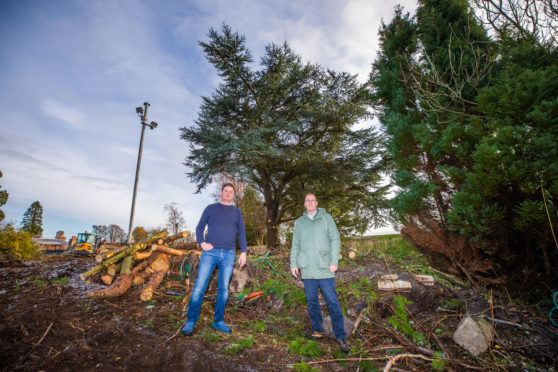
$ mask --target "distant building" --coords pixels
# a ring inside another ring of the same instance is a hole
[[[68,244],[66,240],[58,239],[34,238],[33,237],[33,242],[38,245],[40,251],[45,254],[60,253],[64,252],[68,248]]]

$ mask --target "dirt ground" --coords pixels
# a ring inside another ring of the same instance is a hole
[[[139,289],[134,287],[123,296],[115,299],[97,300],[85,298],[85,293],[101,286],[80,280],[79,275],[95,265],[91,258],[51,257],[40,260],[19,261],[0,257],[0,367],[2,371],[119,371],[279,371],[292,370],[290,366],[301,361],[301,357],[288,352],[289,323],[278,320],[274,325],[273,317],[263,303],[254,302],[251,306],[228,303],[225,321],[233,326],[233,335],[223,335],[210,331],[214,304],[209,297],[204,303],[194,338],[175,334],[184,321],[187,307],[186,299],[175,291],[162,289],[156,292],[152,302],[139,301]],[[543,370],[557,366],[558,335],[543,317],[505,304],[492,307],[494,318],[505,319],[510,323],[527,325],[532,330],[497,325],[497,338],[491,351],[478,358],[472,357],[452,341],[451,332],[456,326],[462,313],[490,313],[486,297],[470,289],[457,287],[450,290],[438,283],[435,287],[408,294],[415,299],[408,309],[423,326],[427,336],[431,336],[434,329],[441,330],[438,339],[457,362],[447,366],[454,370],[484,369],[492,364],[494,370]],[[369,356],[379,356],[378,361],[367,369],[353,361],[316,364],[311,367],[329,371],[358,370],[376,370],[386,363],[386,351],[373,353],[384,345],[403,344],[399,351],[421,352],[404,347],[408,340],[389,329],[386,320],[393,312],[386,301],[377,301],[372,316],[361,323],[354,338],[349,340]],[[382,262],[364,262],[340,268],[338,283],[352,283],[365,276],[373,278],[387,271]],[[238,352],[226,352],[240,337],[249,337],[256,339],[252,347]],[[322,360],[339,358],[334,340],[325,339],[321,343],[326,352]],[[397,366],[406,370],[431,370],[430,363],[412,360]],[[305,308],[299,305],[293,311],[299,314],[298,321],[304,323],[301,328],[309,331],[308,320],[304,318]],[[451,297],[464,305],[460,308],[443,309],[443,305]],[[258,319],[269,319],[265,331],[252,327]],[[345,295],[341,300],[357,304],[360,295]],[[355,351],[349,357],[362,357],[362,353]]]

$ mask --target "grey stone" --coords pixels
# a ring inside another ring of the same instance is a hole
[[[482,319],[478,322],[469,316],[467,316],[461,320],[456,331],[453,336],[454,341],[474,356],[477,356],[487,350],[492,339],[493,339],[492,330],[489,324]]]
[[[249,271],[246,267],[241,270],[239,268],[235,267],[231,278],[229,286],[229,290],[232,294],[236,294],[243,291],[247,284],[252,278]]]
[[[331,321],[331,318],[328,314],[328,316],[324,318],[323,326],[324,332],[325,335],[334,338],[334,334]],[[344,326],[347,337],[350,335],[354,327],[354,322],[350,319],[348,317],[344,316]]]

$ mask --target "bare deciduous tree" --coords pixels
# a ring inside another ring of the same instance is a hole
[[[177,207],[177,202],[173,202],[165,205],[164,209],[167,213],[166,227],[171,231],[173,235],[177,234],[182,228],[186,226],[185,220],[181,211]]]

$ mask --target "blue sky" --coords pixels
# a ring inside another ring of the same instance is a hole
[[[8,203],[1,208],[6,214],[5,222],[19,224],[26,209],[37,199],[43,206],[44,237],[53,237],[57,230],[64,230],[67,237],[92,228],[92,224],[117,224],[127,232],[141,126],[134,109],[147,100],[151,105],[148,119],[160,123],[156,130],[146,130],[134,222],[134,226],[155,227],[165,225],[165,204],[175,202],[184,215],[188,229],[194,229],[204,207],[212,201],[213,185],[198,195],[186,176],[187,168],[182,164],[187,154],[187,144],[179,138],[179,127],[193,125],[203,95],[209,95],[218,84],[218,77],[203,55],[197,41],[204,40],[210,27],[219,28],[224,22],[246,37],[248,46],[258,61],[267,43],[288,43],[304,60],[337,70],[357,74],[362,82],[366,79],[378,48],[378,30],[382,19],[391,21],[395,5],[402,3],[407,11],[414,11],[417,1],[325,0],[290,1],[284,0],[204,0],[160,1],[124,0],[120,1],[90,0],[4,0],[0,12],[1,57],[0,62],[0,153],[1,189],[10,192]]]

